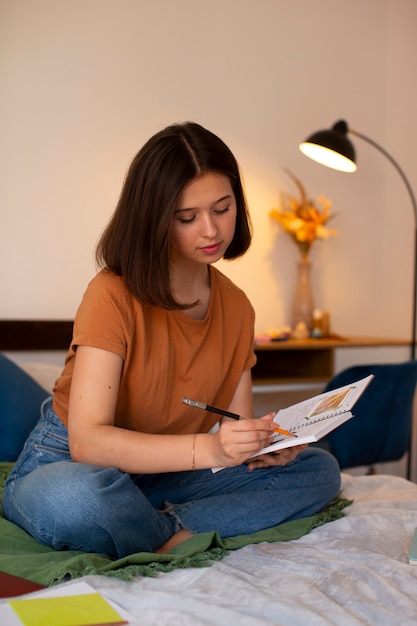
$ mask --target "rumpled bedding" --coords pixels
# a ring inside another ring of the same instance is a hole
[[[154,576],[135,575],[129,582],[112,576],[88,575],[83,580],[134,615],[134,623],[150,626],[219,626],[232,625],[247,626],[276,625],[289,626],[324,625],[353,626],[373,624],[380,626],[417,625],[417,567],[408,564],[408,551],[417,523],[417,485],[402,478],[382,475],[354,477],[343,473],[342,496],[353,501],[334,521],[312,528],[307,534],[282,541],[251,543],[229,551],[209,567],[178,568],[170,572],[154,572]],[[60,585],[75,584],[71,581]]]
[[[5,519],[0,512],[0,570],[47,586],[54,585],[65,579],[82,577],[93,574],[109,575],[127,581],[137,574],[153,576],[160,572],[169,572],[177,568],[198,567],[208,566],[227,555],[229,551],[238,549],[251,543],[289,541],[300,537],[321,525],[339,518],[350,501],[338,495],[328,508],[316,515],[287,523],[256,533],[223,539],[216,532],[202,533],[181,544],[170,553],[162,555],[153,553],[136,553],[120,559],[110,559],[107,555],[77,551],[58,551],[40,544],[19,527]],[[0,464],[0,503],[5,480],[12,466],[11,462]]]
[[[136,623],[151,626],[273,626],[357,626],[362,625],[389,626],[417,626],[417,567],[408,564],[408,551],[417,522],[417,485],[398,477],[381,475],[356,477],[343,474],[343,495],[354,500],[344,511],[345,516],[331,523],[320,526],[301,538],[286,542],[252,544],[235,551],[208,568],[179,570],[153,578],[136,578],[130,583],[117,582],[107,577],[87,577],[88,582],[120,604],[136,617]]]

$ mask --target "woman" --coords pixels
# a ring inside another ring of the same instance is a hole
[[[56,382],[53,397],[43,403],[40,421],[28,439],[6,486],[3,503],[6,515],[42,543],[56,548],[98,552],[120,557],[139,551],[166,552],[196,532],[217,531],[224,537],[252,532],[317,512],[330,502],[340,487],[340,475],[335,458],[320,450],[299,446],[245,462],[267,444],[273,432],[272,413],[254,420],[252,403],[251,368],[254,364],[254,312],[244,293],[211,265],[222,258],[233,259],[243,255],[250,245],[251,229],[237,162],[227,146],[218,137],[196,123],[172,125],[149,139],[130,165],[116,210],[97,247],[97,257],[101,270],[88,286],[75,319],[73,337],[62,375]],[[247,417],[239,421],[222,417],[181,403],[186,396]],[[221,472],[213,473],[210,467],[225,466]]]

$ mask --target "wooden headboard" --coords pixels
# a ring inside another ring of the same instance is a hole
[[[23,350],[27,351],[58,350],[68,350],[72,336],[73,320],[0,320],[0,351],[8,351]]]

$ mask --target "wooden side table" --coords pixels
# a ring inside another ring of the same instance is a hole
[[[279,409],[321,393],[326,383],[335,375],[335,353],[337,349],[352,348],[369,348],[410,346],[409,341],[390,338],[348,337],[333,336],[328,338],[317,339],[274,341],[260,341],[256,343],[255,350],[257,357],[257,362],[252,371],[254,405],[255,415],[260,416],[270,411]]]
[[[326,383],[334,374],[334,360],[335,350],[340,348],[367,347],[408,346],[409,342],[404,340],[389,338],[347,337],[334,336],[330,338],[297,340],[293,339],[278,341],[258,341],[255,345],[255,350],[257,357],[257,362],[252,371],[253,382],[254,386],[267,385],[312,383]]]

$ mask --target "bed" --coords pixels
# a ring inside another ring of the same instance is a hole
[[[417,625],[417,567],[409,564],[408,552],[417,523],[417,485],[403,478],[388,475],[356,476],[343,473],[341,497],[331,509],[298,524],[285,524],[267,533],[224,541],[215,533],[207,533],[185,542],[169,555],[139,554],[114,563],[102,555],[86,555],[82,553],[56,553],[48,548],[34,546],[31,538],[0,517],[0,569],[63,590],[83,581],[128,612],[131,623],[164,626],[234,625],[255,626],[274,624],[293,626],[309,624],[355,626],[364,624],[387,625]],[[52,365],[27,364],[28,372],[47,387],[56,370]],[[11,465],[4,463],[0,468],[4,479]],[[0,617],[8,600],[4,597],[0,602]]]
[[[253,544],[232,552],[223,559],[206,568],[181,569],[152,578],[136,577],[130,582],[118,582],[113,579],[94,576],[89,579],[91,585],[129,610],[139,624],[156,625],[229,625],[254,626],[272,624],[299,626],[309,624],[355,626],[361,624],[392,625],[398,622],[403,626],[417,623],[417,568],[408,564],[407,554],[412,535],[417,525],[417,487],[400,478],[384,476],[356,477],[344,476],[343,487],[345,495],[355,499],[343,518],[323,525],[296,541]]]

